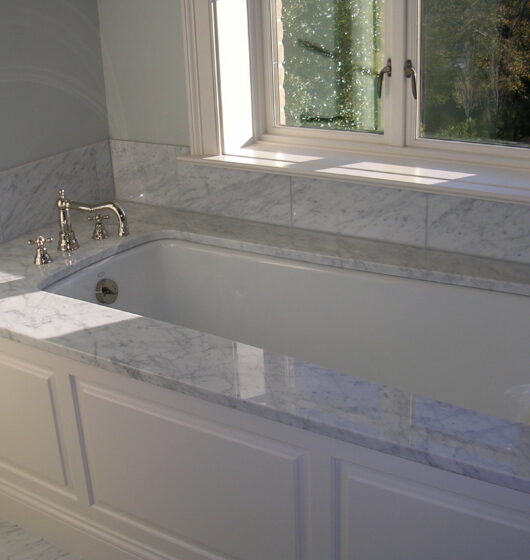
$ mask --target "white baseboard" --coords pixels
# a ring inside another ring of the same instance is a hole
[[[149,548],[115,533],[80,516],[57,506],[25,491],[0,481],[0,518],[18,525],[32,534],[43,538],[62,549],[69,552],[80,556],[85,560],[178,560],[173,556],[169,556]]]

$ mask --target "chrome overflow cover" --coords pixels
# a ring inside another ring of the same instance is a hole
[[[115,302],[118,297],[119,288],[116,282],[111,279],[105,278],[98,281],[95,292],[96,298],[98,302],[105,304],[111,304]]]

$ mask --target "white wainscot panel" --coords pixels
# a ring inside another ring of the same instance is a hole
[[[52,373],[30,365],[21,363],[6,356],[0,356],[0,458],[6,468],[14,469],[18,475],[35,475],[64,487],[67,483],[61,440],[58,429],[56,402],[51,381]]]
[[[290,560],[304,557],[305,541],[304,457],[302,451],[287,445],[175,412],[170,409],[128,397],[81,382],[78,391],[82,427],[93,493],[92,500],[96,508],[141,524],[144,529],[152,528],[177,538],[181,545],[204,549],[205,557],[217,556],[247,560]]]
[[[455,493],[450,486],[445,489],[439,489],[371,469],[338,461],[336,471],[337,546],[340,552],[337,557],[343,560],[449,560],[528,560],[530,556],[530,519],[528,515],[506,510],[485,502]]]

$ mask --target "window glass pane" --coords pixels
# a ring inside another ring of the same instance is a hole
[[[377,97],[376,77],[378,72],[385,64],[383,60],[383,24],[384,0],[276,0],[277,32],[277,120],[280,125],[326,129],[381,132],[383,127],[382,103]]]
[[[422,88],[420,136],[425,137],[530,147],[530,1],[522,0],[422,0],[422,35],[421,48]]]

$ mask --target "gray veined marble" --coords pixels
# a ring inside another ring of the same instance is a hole
[[[117,197],[121,199],[177,209],[184,209],[223,216],[243,218],[269,223],[291,225],[290,177],[284,176],[177,161],[177,156],[186,154],[189,148],[169,145],[111,140],[112,159]]]
[[[111,140],[117,198],[176,209],[182,209],[222,216],[240,218],[313,230],[457,252],[478,256],[530,263],[530,206],[441,195],[432,195],[404,189],[361,185],[352,182],[291,176],[280,172],[268,173],[183,160],[177,157],[186,154],[189,148],[159,144]]]
[[[50,283],[104,257],[149,240],[173,238],[354,269],[435,280],[486,288],[530,293],[529,266],[452,255],[389,243],[351,238],[229,218],[125,203],[133,234],[125,239],[114,236],[97,244],[90,240],[91,226],[83,221],[76,229],[82,247],[72,255],[59,256],[45,269],[33,265],[23,237],[2,244],[3,265],[0,274],[0,336],[98,367],[102,369],[282,423],[517,490],[530,493],[530,426],[500,419],[428,399],[214,335],[41,291],[39,287]],[[55,233],[55,223],[40,232],[46,236]]]
[[[370,186],[362,186],[351,183],[301,178],[293,178],[292,202],[293,206],[293,226],[342,234],[419,246],[425,246],[425,221],[427,196],[421,193],[390,188],[381,188]]]
[[[5,521],[0,521],[0,558],[3,560],[81,560],[80,558],[62,550],[49,543],[43,539],[34,536],[28,533],[16,525]]]
[[[0,195],[2,202],[0,209],[0,221],[3,238],[8,240],[52,222],[56,216],[56,210],[53,204],[57,194],[58,185],[65,188],[69,198],[90,203],[113,197],[111,170],[106,152],[108,143],[104,141],[32,162],[0,173]]]
[[[173,205],[177,184],[177,156],[185,154],[189,148],[160,144],[154,144],[116,140],[110,140],[115,185],[117,197],[121,199],[142,202],[149,204]]]
[[[178,200],[174,207],[201,212],[277,224],[291,225],[291,207],[290,178],[286,176],[189,163],[180,161],[178,165]]]
[[[439,195],[429,196],[428,213],[427,247],[431,248],[526,263],[530,263],[530,206]]]

